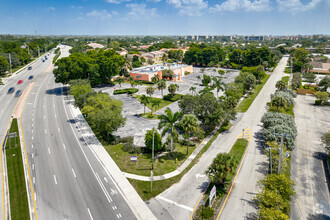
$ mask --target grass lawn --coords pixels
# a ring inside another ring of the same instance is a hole
[[[17,146],[15,148],[15,142],[14,138],[11,138],[11,143],[7,142],[6,146],[6,150],[7,168],[9,188],[10,204],[11,219],[30,219],[28,201],[26,188],[24,172],[19,138],[18,129],[17,119],[13,119],[12,124],[10,129],[10,133],[13,132],[17,132],[18,136],[17,135],[16,142]]]
[[[288,107],[285,109],[281,108],[280,107],[278,112],[285,114],[288,114],[294,117],[294,109],[293,111],[294,105],[292,105]],[[277,107],[275,106],[270,106],[269,109],[269,111],[275,112],[277,111]]]
[[[252,90],[250,95],[249,95],[244,99],[242,101],[237,107],[237,112],[246,112],[249,108],[250,106],[261,90],[266,82],[267,82],[270,76],[271,75],[267,75],[261,80],[261,84],[256,85],[256,87]]]
[[[150,176],[151,167],[152,167],[151,157],[151,153],[147,154],[146,153],[136,154],[131,154],[122,150],[122,143],[117,145],[106,145],[104,146],[107,151],[114,160],[121,170],[121,171],[135,174],[139,175]],[[178,144],[173,154],[173,158],[167,155],[162,156],[154,161],[154,167],[153,172],[155,176],[160,175],[171,172],[178,168],[187,158],[186,153],[186,146]],[[130,156],[137,156],[137,162],[130,162]],[[194,151],[196,147],[189,147],[189,152],[188,156]],[[178,163],[175,162],[177,157]]]
[[[172,103],[173,103],[173,102],[166,100],[164,100],[160,98],[155,98],[151,97],[150,102],[150,103],[147,104],[147,108],[148,106],[151,110],[152,106],[152,104],[151,103],[154,99],[156,102],[156,100],[160,101],[160,102],[159,106],[156,106],[154,107],[154,111],[156,111],[163,108]],[[132,97],[134,97],[139,101],[141,102],[141,96],[139,95],[135,95]]]
[[[203,154],[203,153],[207,151],[211,145],[221,132],[228,130],[229,130],[232,125],[229,123],[224,123],[221,127],[216,133],[208,142],[195,158],[182,173],[172,178],[158,181],[153,181],[153,189],[151,193],[151,183],[147,181],[142,181],[130,179],[128,179],[130,182],[134,187],[144,201],[148,200],[156,196],[174,184],[180,181],[181,178],[197,163],[198,163],[200,158]]]
[[[144,118],[151,119],[159,119],[159,116],[161,115],[153,114],[152,116],[151,112],[146,112],[146,114],[140,113],[142,114],[138,114]]]
[[[222,200],[222,199],[227,192],[227,188],[236,174],[236,171],[235,173],[229,174],[226,178],[227,185],[226,183],[225,186],[215,186],[217,187],[216,196],[217,194],[216,199],[212,202],[212,206],[215,210],[214,215],[218,214],[216,211],[221,204]],[[237,139],[235,143],[232,147],[229,153],[230,154],[234,155],[234,157],[236,157],[238,161],[240,161],[244,153],[246,147],[248,143],[248,140],[244,139]],[[210,184],[207,189],[203,198],[203,200],[205,203],[205,207],[210,205],[209,204],[209,194],[214,185],[215,184]],[[195,219],[201,219],[202,210],[202,206],[201,204],[197,210],[196,211],[194,220]],[[206,219],[214,219],[213,216],[209,218]]]

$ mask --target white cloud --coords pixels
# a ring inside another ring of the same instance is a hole
[[[267,11],[271,10],[270,0],[226,0],[226,1],[220,4],[215,5],[214,7],[210,8],[210,10],[214,12],[225,11]]]
[[[92,11],[87,13],[86,15],[90,17],[96,17],[102,19],[108,19],[112,17],[112,13],[110,13],[106,10],[94,10]],[[113,15],[115,15],[114,13]]]
[[[202,14],[202,10],[207,8],[208,6],[208,2],[204,2],[203,0],[168,0],[168,3],[173,5],[177,8],[179,8],[179,12],[181,15],[196,16],[201,16]]]
[[[276,0],[276,1],[278,5],[278,9],[281,11],[287,11],[292,12],[305,11],[310,10],[316,7],[322,0],[312,0],[308,3],[307,4],[303,4],[300,0]]]
[[[55,11],[56,10],[55,7],[48,7],[47,10],[50,11]]]
[[[147,0],[147,2],[152,2],[157,3],[161,1],[162,0]]]
[[[131,11],[127,13],[129,14],[127,15],[134,16],[134,18],[144,18],[153,17],[157,16],[157,12],[156,8],[148,8],[147,9],[146,4],[141,4],[134,3],[130,4],[127,4],[126,7],[130,8]]]
[[[132,0],[107,0],[108,3],[119,4],[125,2],[129,2]]]

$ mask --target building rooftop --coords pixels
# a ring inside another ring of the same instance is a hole
[[[158,72],[163,70],[168,69],[174,70],[180,68],[186,67],[189,66],[185,64],[169,63],[162,63],[160,64],[156,64],[142,67],[133,69],[133,70],[129,72],[131,72],[143,74],[154,74]]]

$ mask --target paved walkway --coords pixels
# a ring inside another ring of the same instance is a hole
[[[70,109],[75,121],[79,124],[79,128],[86,142],[91,150],[95,155],[104,167],[109,176],[111,176],[116,183],[123,197],[137,218],[143,220],[152,220],[156,218],[138,194],[133,187],[125,177],[121,171],[94,134],[93,132],[84,118],[81,113],[81,111],[73,106],[73,102],[71,100]]]

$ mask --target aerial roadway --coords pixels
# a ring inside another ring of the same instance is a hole
[[[30,180],[33,187],[33,200],[29,203],[31,212],[36,211],[32,217],[36,219],[136,219],[128,204],[111,178],[84,139],[75,121],[69,104],[70,100],[67,94],[67,87],[56,82],[52,72],[54,67],[52,61],[54,54],[50,53],[46,62],[38,61],[32,64],[32,70],[24,70],[16,76],[7,81],[5,86],[0,89],[1,94],[0,101],[3,105],[0,117],[1,133],[3,137],[9,119],[18,99],[14,93],[7,94],[10,87],[23,90],[28,84],[31,88],[22,111],[22,126],[24,134],[30,172]],[[61,46],[61,57],[69,56],[69,46]],[[17,85],[18,80],[24,81]],[[29,79],[30,74],[34,77]],[[31,188],[28,193],[32,193]]]

